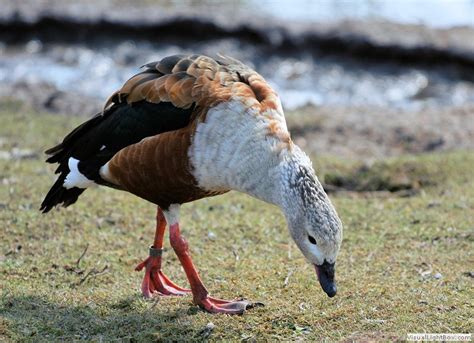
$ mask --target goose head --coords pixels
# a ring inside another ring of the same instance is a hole
[[[343,226],[330,200],[316,176],[309,159],[296,145],[293,150],[281,167],[281,184],[280,205],[285,215],[290,233],[297,246],[305,257],[314,267],[321,287],[329,297],[335,296],[337,291],[335,279],[335,266],[342,239]]]

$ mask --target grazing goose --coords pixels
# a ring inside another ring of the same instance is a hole
[[[145,65],[142,72],[134,76],[107,100],[103,111],[73,130],[60,144],[46,151],[49,156],[46,162],[59,164],[56,172],[59,176],[41,205],[41,211],[47,212],[57,205],[69,206],[75,202],[85,189],[98,184],[129,192],[157,205],[157,222],[154,242],[149,251],[149,257],[137,266],[136,270],[146,269],[141,289],[144,296],[192,294],[194,303],[210,312],[241,314],[251,303],[242,300],[228,301],[211,297],[203,284],[191,259],[187,243],[180,233],[179,214],[181,204],[235,190],[240,191],[281,208],[286,218],[291,236],[308,261],[314,265],[320,285],[330,298],[337,293],[334,279],[335,263],[342,239],[342,223],[316,176],[309,159],[290,139],[279,97],[260,75],[237,60],[227,57],[212,58],[200,55],[175,55]],[[180,287],[171,281],[161,270],[163,243],[166,224],[169,228],[170,243],[181,263],[191,286],[190,290]]]

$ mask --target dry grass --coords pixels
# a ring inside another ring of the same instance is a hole
[[[142,274],[132,270],[146,254],[154,232],[154,207],[130,195],[107,189],[89,189],[75,206],[42,215],[36,210],[53,180],[52,168],[43,163],[42,150],[58,141],[79,119],[19,113],[13,104],[0,113],[1,150],[32,149],[28,158],[1,159],[0,211],[2,236],[0,251],[0,340],[15,341],[65,340],[82,339],[95,341],[201,340],[297,340],[381,340],[404,339],[407,332],[473,332],[473,252],[474,192],[472,172],[474,157],[473,152],[412,156],[385,161],[381,170],[384,179],[403,170],[415,179],[421,172],[431,181],[419,186],[418,193],[410,197],[401,197],[388,193],[335,193],[333,200],[345,224],[345,237],[337,268],[338,296],[328,299],[318,286],[314,272],[290,240],[283,217],[277,209],[241,194],[233,193],[184,206],[182,224],[195,261],[211,293],[217,296],[230,298],[241,296],[264,302],[267,306],[252,310],[242,316],[210,315],[193,306],[189,297],[143,300],[138,289]],[[352,175],[359,165],[325,156],[314,161],[323,179]],[[165,256],[164,270],[174,280],[185,286],[184,274],[174,254],[168,250]],[[85,275],[95,270],[104,272],[84,279]],[[210,321],[216,325],[211,332],[204,329]],[[87,246],[86,254],[76,263]]]

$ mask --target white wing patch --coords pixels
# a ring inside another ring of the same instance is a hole
[[[68,166],[70,171],[66,177],[64,182],[63,187],[70,189],[74,187],[83,188],[83,189],[97,185],[92,181],[87,178],[78,170],[78,166],[79,160],[71,157],[68,161]]]

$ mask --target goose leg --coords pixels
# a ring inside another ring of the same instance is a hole
[[[145,267],[145,273],[141,288],[143,296],[150,299],[154,294],[163,295],[184,295],[190,292],[190,290],[182,288],[171,281],[161,270],[161,266],[163,247],[163,239],[166,226],[166,220],[160,207],[157,207],[157,222],[154,243],[152,247],[150,247],[150,255],[134,269],[137,271],[141,271]]]
[[[208,291],[203,284],[189,254],[188,243],[180,234],[179,224],[176,223],[170,226],[170,242],[180,261],[190,283],[193,296],[194,303],[205,309],[207,311],[213,313],[241,314],[248,308],[253,307],[248,301],[228,301],[211,297],[208,295]]]

